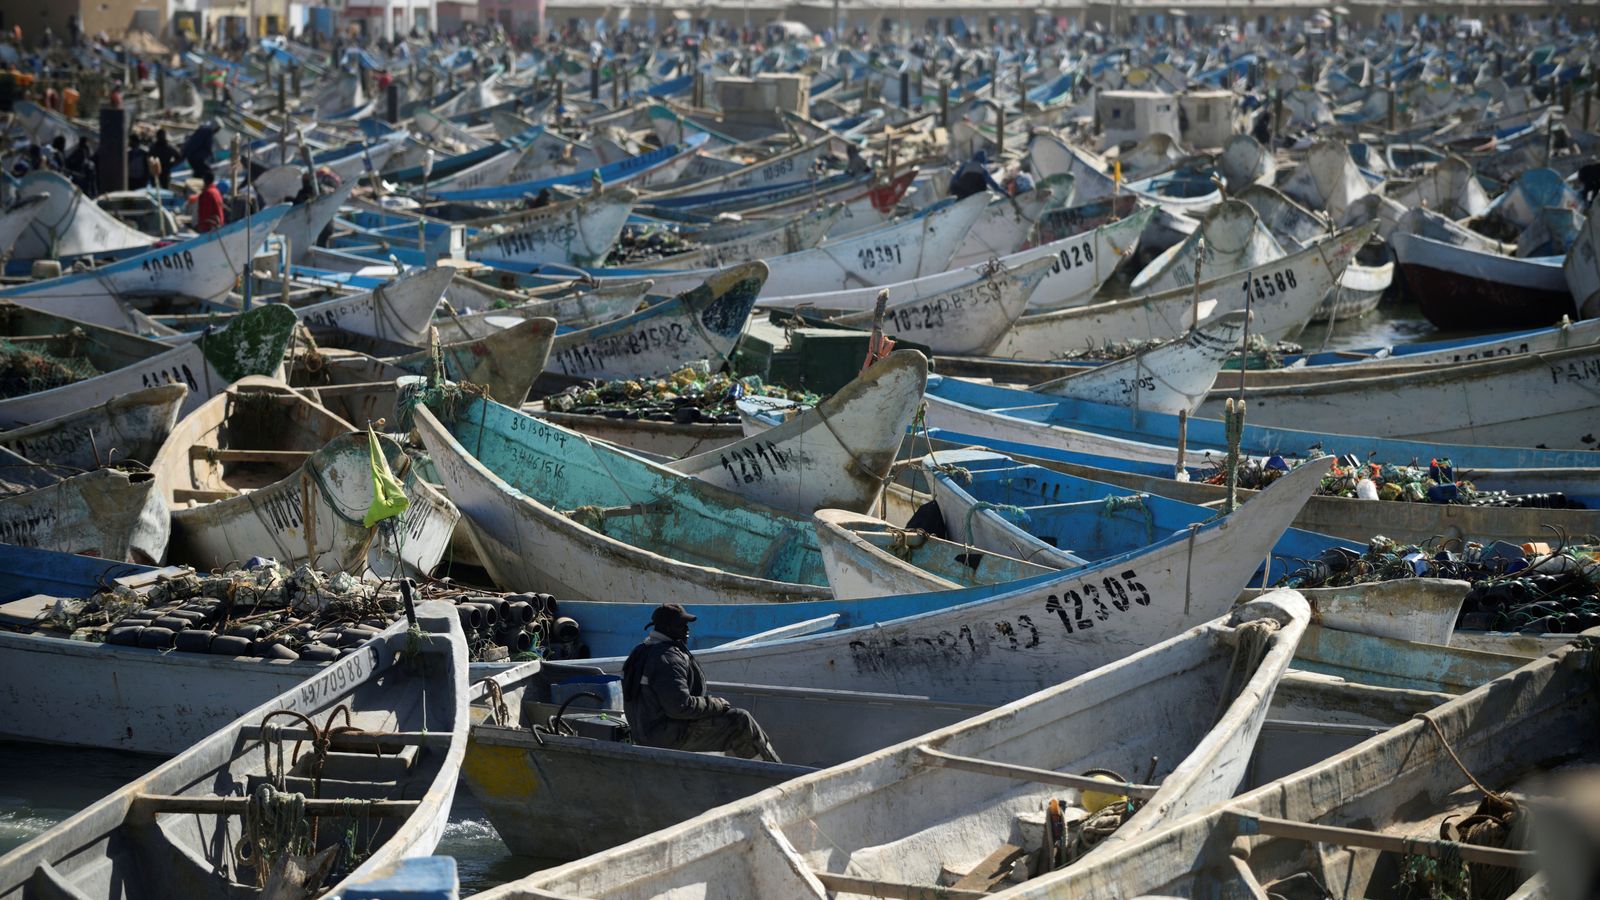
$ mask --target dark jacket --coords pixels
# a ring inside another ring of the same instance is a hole
[[[630,654],[623,671],[624,707],[634,742],[643,746],[672,747],[679,743],[690,722],[716,715],[724,707],[706,694],[706,677],[684,643],[669,639],[658,632],[653,633]]]

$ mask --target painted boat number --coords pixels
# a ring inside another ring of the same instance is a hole
[[[146,388],[167,384],[180,383],[187,385],[191,392],[199,391],[199,386],[195,377],[187,364],[141,373],[142,386]]]
[[[1056,258],[1051,267],[1051,274],[1057,274],[1065,270],[1081,266],[1094,261],[1093,241],[1086,241],[1081,244],[1063,248],[1057,252]]]
[[[885,265],[903,263],[900,245],[882,245],[864,248],[858,251],[858,259],[860,267],[865,270],[870,270]]]
[[[535,252],[547,245],[565,246],[571,244],[577,235],[576,226],[570,223],[561,223],[507,233],[497,238],[496,242],[501,252],[508,255]]]
[[[299,704],[292,704],[288,708],[314,709],[319,703],[343,693],[345,689],[358,683],[364,678],[367,652],[355,653],[331,667],[305,684],[299,690]]]
[[[607,336],[589,344],[564,349],[555,355],[555,360],[564,374],[575,375],[602,370],[613,357],[638,356],[650,351],[684,346],[689,343],[689,333],[681,322],[641,328],[625,335]]]
[[[1262,300],[1279,295],[1297,287],[1297,276],[1291,267],[1277,272],[1254,278],[1247,276],[1243,286],[1244,295],[1247,302],[1251,299],[1252,283],[1254,287],[1254,299]]]
[[[168,253],[141,261],[141,269],[154,276],[160,275],[164,272],[178,269],[187,270],[194,270],[194,261],[191,251],[185,250]]]
[[[1093,628],[1095,620],[1107,621],[1113,613],[1128,612],[1133,605],[1150,606],[1151,598],[1135,570],[1129,569],[1117,576],[1107,576],[1100,580],[1100,587],[1087,580],[1062,595],[1052,593],[1046,598],[1045,612],[1056,614],[1068,634]],[[972,626],[963,624],[955,631],[945,630],[932,637],[882,639],[874,637],[850,642],[850,648],[862,664],[873,667],[881,665],[884,654],[897,649],[943,648],[960,650],[964,644],[967,651],[976,654],[980,651]],[[1041,636],[1032,616],[1025,614],[1016,617],[1015,621],[1001,620],[992,623],[992,632],[985,642],[1010,650],[1029,649],[1041,645]],[[1086,615],[1085,606],[1086,599],[1090,607]]]
[[[720,464],[736,482],[751,483],[765,480],[768,475],[777,476],[780,471],[787,472],[790,467],[789,454],[779,450],[773,442],[767,440],[764,444],[758,443],[753,449],[748,447],[733,451],[731,455],[725,452],[720,455]]]
[[[1120,577],[1106,576],[1101,582],[1110,605],[1101,596],[1101,591],[1090,581],[1083,582],[1078,589],[1067,589],[1063,596],[1049,594],[1046,601],[1046,611],[1056,613],[1068,633],[1093,627],[1095,618],[1101,621],[1108,620],[1112,612],[1127,612],[1132,604],[1149,606],[1151,598],[1135,571],[1131,569],[1121,573]],[[1093,618],[1087,617],[1084,612],[1085,599],[1091,604]]]

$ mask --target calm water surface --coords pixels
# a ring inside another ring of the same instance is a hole
[[[161,758],[123,753],[0,743],[0,853],[10,850],[156,766]],[[469,793],[464,788],[457,794],[448,828],[437,852],[456,858],[464,894],[471,894],[525,875],[553,862],[512,856]],[[1296,340],[1308,350],[1373,347],[1456,336],[1438,332],[1418,315],[1414,307],[1386,304],[1368,316],[1354,321],[1336,323],[1330,335],[1326,325],[1313,325]]]

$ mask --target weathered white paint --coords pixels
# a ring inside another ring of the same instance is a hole
[[[1004,257],[999,262],[1014,270],[1040,259],[1054,260],[1046,275],[1029,299],[1029,308],[1053,308],[1087,301],[1117,268],[1123,258],[1132,254],[1152,212],[1142,211],[1123,220]],[[982,270],[982,264],[891,284],[840,291],[811,292],[786,296],[763,295],[757,306],[780,308],[814,307],[820,309],[869,312],[874,309],[878,290],[889,290],[891,305],[920,300],[968,283]]]
[[[1250,205],[1240,200],[1229,199],[1220,204],[1203,220],[1196,231],[1158,256],[1132,279],[1128,288],[1135,294],[1153,293],[1193,286],[1196,280],[1196,260],[1199,259],[1199,281],[1210,281],[1284,258],[1285,252]]]
[[[1345,142],[1341,140],[1324,140],[1313,146],[1302,163],[1281,185],[1282,192],[1310,209],[1325,211],[1334,221],[1342,221],[1349,206],[1371,192],[1368,183],[1350,156]]]
[[[172,517],[174,559],[205,568],[217,568],[258,555],[272,556],[291,568],[304,563],[325,571],[345,571],[359,576],[369,569],[383,577],[430,572],[442,557],[460,511],[417,476],[404,452],[388,438],[378,438],[393,473],[401,479],[411,506],[395,521],[368,528],[361,521],[373,501],[373,484],[368,439],[343,420],[279,382],[253,377],[232,386],[181,420],[151,467]],[[215,460],[206,450],[295,450],[309,455],[276,462]],[[179,491],[204,491],[233,496],[215,500],[189,500]]]
[[[784,297],[810,292],[886,285],[944,271],[950,258],[987,205],[987,195],[975,195],[928,214],[861,233],[805,251],[766,259],[770,272],[762,297],[766,298]],[[706,270],[692,270],[679,275],[653,274],[659,291],[676,292],[689,289],[706,277]]]
[[[993,351],[993,355],[1021,359],[1053,359],[1068,347],[1095,347],[1124,341],[1173,338],[1189,330],[1195,323],[1197,308],[1201,320],[1216,313],[1248,308],[1252,311],[1251,333],[1271,342],[1297,334],[1376,226],[1371,223],[1339,233],[1296,254],[1270,263],[1201,283],[1197,288],[1182,288],[1162,293],[1021,317]]]
[[[350,709],[349,723],[356,731],[431,732],[438,742],[419,748],[413,766],[393,780],[348,776],[323,784],[325,800],[346,796],[346,790],[332,787],[349,779],[348,794],[364,798],[420,801],[411,815],[398,819],[372,819],[373,852],[331,890],[337,896],[343,884],[365,880],[404,857],[430,854],[443,834],[466,745],[468,727],[467,648],[453,607],[435,602],[418,608],[421,637],[411,636],[404,620],[309,680],[263,703],[167,762],[0,858],[0,891],[22,895],[27,884],[48,883],[72,897],[108,896],[127,888],[162,892],[182,883],[187,897],[235,897],[239,884],[254,884],[254,872],[238,862],[232,849],[243,840],[243,816],[171,815],[143,820],[134,804],[139,795],[240,796],[267,773],[268,744],[249,732],[275,710],[296,710],[322,725],[340,704]],[[309,780],[296,773],[289,783],[309,788]],[[272,724],[293,722],[288,717],[274,717]],[[424,665],[411,670],[414,653]]]
[[[109,327],[139,331],[142,323],[122,301],[139,297],[186,298],[203,302],[217,301],[227,294],[247,267],[250,259],[289,207],[281,205],[260,211],[244,222],[231,224],[216,231],[116,262],[100,268],[9,288],[0,295],[13,303]]]
[[[746,325],[768,270],[764,263],[755,261],[697,277],[694,284],[671,300],[609,322],[556,336],[549,363],[553,372],[586,379],[605,379],[651,377],[671,372],[694,360],[711,360],[718,365],[731,354]]]
[[[590,897],[698,896],[713,900],[740,897],[827,897],[814,872],[836,873],[922,887],[936,895],[942,871],[967,872],[1017,832],[1016,816],[1036,813],[1051,797],[1077,797],[1077,790],[931,765],[921,746],[958,756],[1072,773],[1108,766],[1129,780],[1159,785],[1153,796],[1115,834],[1125,841],[1227,799],[1241,786],[1273,692],[1310,617],[1301,597],[1282,591],[1129,657],[981,715],[754,795],[634,842],[488,892],[483,896],[497,900],[537,896],[528,891]],[[1258,666],[1230,676],[1242,622],[1269,619],[1275,626]],[[1089,854],[1086,863],[1106,854],[1114,839]],[[1152,772],[1145,771],[1152,756],[1160,758]]]
[[[1501,446],[1540,446],[1558,449],[1593,449],[1600,445],[1600,418],[1595,415],[1600,389],[1600,347],[1592,345],[1564,350],[1507,357],[1385,375],[1282,387],[1246,387],[1243,393],[1252,423],[1327,432]],[[1214,393],[1197,411],[1198,416],[1220,418],[1223,396]]]
[[[1183,337],[1098,367],[1033,386],[1031,390],[1044,394],[1166,413],[1193,412],[1212,389],[1222,365],[1231,353],[1239,349],[1249,312],[1236,310],[1206,320]]]
[[[503,225],[479,230],[481,236],[467,244],[468,258],[490,262],[507,262],[528,264],[551,263],[581,266],[600,265],[614,245],[632,210],[637,194],[626,187],[521,213]]]
[[[274,231],[288,242],[291,263],[296,264],[306,263],[312,255],[312,248],[323,231],[332,221],[359,183],[358,178],[346,178],[339,187],[330,192],[296,205],[282,216]]]
[[[1516,783],[1549,760],[1591,755],[1597,708],[1591,701],[1596,650],[1588,643],[1575,643],[1433,709],[1424,721],[1417,717],[1318,764],[1255,789],[1206,814],[1119,845],[1085,864],[1039,878],[996,895],[1010,900],[1112,896],[1260,896],[1262,885],[1308,871],[1322,884],[1337,883],[1347,896],[1367,896],[1385,891],[1392,879],[1378,867],[1385,854],[1326,850],[1327,845],[1255,834],[1248,819],[1258,816],[1435,839],[1442,816],[1470,814],[1480,799],[1462,772],[1463,768],[1484,785]]]
[[[1311,606],[1316,622],[1325,628],[1440,646],[1449,646],[1463,601],[1472,585],[1464,581],[1436,578],[1406,578],[1346,586],[1303,589],[1299,591]],[[1262,589],[1247,589],[1242,597],[1251,598],[1269,592]]]
[[[484,466],[422,405],[415,408],[415,425],[449,495],[466,515],[480,560],[498,584],[524,590],[544,590],[566,598],[611,601],[621,597],[648,597],[656,603],[749,602],[826,599],[826,588],[747,575],[677,559],[600,533],[516,490],[504,479]],[[595,457],[603,470],[606,456],[624,453],[568,431],[563,436],[572,453]],[[728,495],[707,485],[689,489],[722,494],[713,501],[724,504]],[[674,472],[670,476],[699,485],[694,480]],[[765,514],[782,516],[778,511],[762,509]]]
[[[1600,318],[1600,197],[1590,206],[1586,220],[1577,240],[1569,250],[1564,263],[1564,274],[1581,317],[1592,319]]]
[[[441,340],[449,342],[484,337],[496,330],[503,330],[526,318],[537,317],[553,318],[564,327],[580,329],[609,322],[637,311],[655,283],[650,280],[603,285],[590,291],[568,294],[553,298],[527,300],[523,294],[499,289],[478,281],[462,272],[447,287],[444,294],[451,308],[442,312],[433,324],[440,330]],[[501,302],[517,304],[503,308],[496,305]]]
[[[18,260],[75,257],[91,253],[107,253],[151,246],[157,239],[127,225],[100,208],[67,179],[54,172],[34,172],[25,177],[17,189],[17,201],[36,196],[44,196],[48,198],[10,248],[12,258]]]
[[[436,267],[407,274],[371,290],[295,308],[297,318],[315,331],[321,329],[336,331],[412,346],[426,346],[433,313],[454,274],[449,268]]]
[[[651,268],[679,269],[724,266],[792,253],[815,248],[844,213],[844,204],[833,203],[805,213],[795,218],[757,219],[741,224],[740,233],[721,235],[715,231],[693,235],[698,248],[686,252],[647,261]]]
[[[183,384],[169,384],[128,392],[82,410],[74,410],[44,421],[0,432],[0,446],[29,459],[86,470],[95,468],[105,463],[131,459],[146,463],[152,461],[176,423],[180,408],[189,391]]]
[[[771,429],[701,454],[667,464],[672,469],[726,489],[745,498],[796,515],[808,515],[817,509],[831,507],[861,511],[875,502],[895,460],[905,432],[921,401],[929,363],[917,351],[898,351],[880,361],[831,396]]]
[[[1469,163],[1459,157],[1452,155],[1416,178],[1407,185],[1388,195],[1398,204],[1407,208],[1426,208],[1452,219],[1459,220],[1481,215],[1489,209],[1489,198]]]
[[[1045,257],[1032,260],[1013,269],[1006,269],[998,265],[983,265],[978,268],[977,277],[963,285],[922,298],[887,306],[883,320],[883,333],[923,344],[936,353],[971,355],[984,353],[994,346],[1026,309],[1031,298],[1059,265],[1057,260]],[[860,312],[835,319],[840,323],[865,329],[871,327],[875,313]]]
[[[1218,160],[1218,167],[1225,179],[1230,193],[1236,194],[1255,184],[1271,185],[1277,170],[1276,158],[1273,153],[1265,149],[1249,134],[1239,133],[1230,138]]]
[[[23,493],[0,498],[0,540],[18,545],[148,564],[158,564],[165,556],[171,527],[155,479],[147,473],[130,473],[112,469],[98,469]]]

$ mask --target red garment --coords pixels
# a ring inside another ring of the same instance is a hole
[[[199,196],[197,203],[196,232],[205,233],[221,227],[225,222],[224,204],[222,195],[214,183],[205,188]]]

